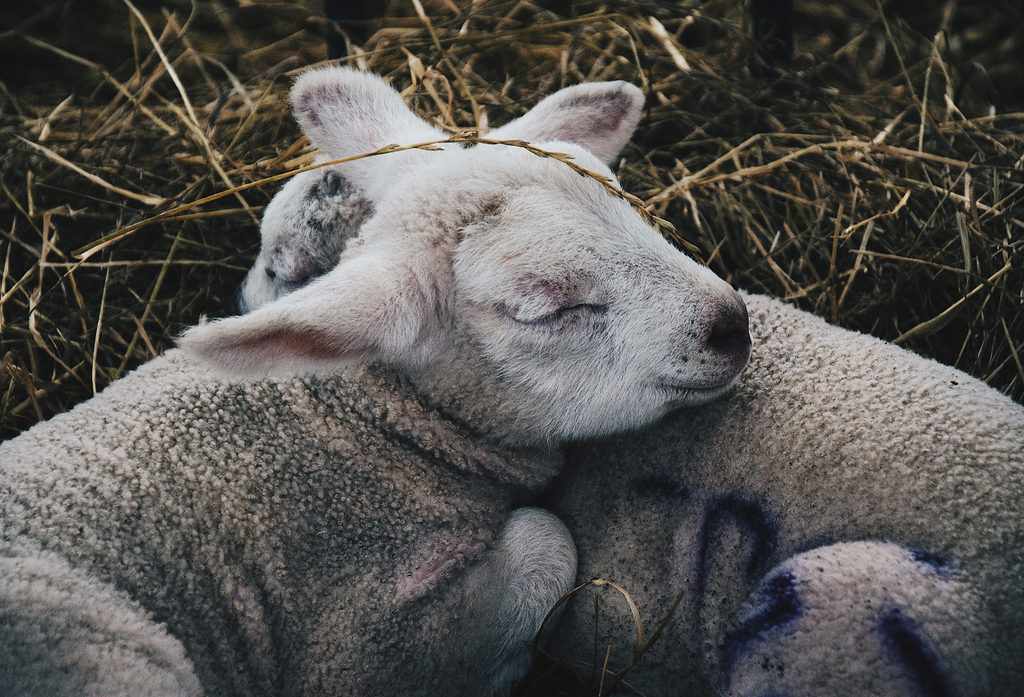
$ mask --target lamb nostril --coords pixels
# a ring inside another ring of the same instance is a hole
[[[268,278],[272,280],[276,279],[277,273],[273,269],[269,267],[265,267],[265,273]]]
[[[741,305],[724,312],[716,321],[712,327],[708,340],[708,344],[711,349],[724,353],[744,353],[750,349],[751,343],[748,318],[745,306]]]

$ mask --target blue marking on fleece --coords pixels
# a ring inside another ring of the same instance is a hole
[[[936,571],[941,573],[945,571],[948,564],[948,560],[940,554],[933,552],[922,550],[915,550],[913,549],[909,551],[914,561],[920,563],[930,566]]]
[[[795,578],[791,572],[786,571],[778,574],[765,582],[758,588],[757,595],[761,602],[760,606],[754,614],[728,631],[720,648],[720,666],[723,674],[728,675],[738,657],[750,642],[761,639],[765,633],[782,626],[800,617],[802,612]]]
[[[696,569],[695,590],[699,597],[703,598],[706,583],[707,569],[712,542],[718,537],[719,530],[731,521],[738,527],[742,535],[749,540],[751,551],[745,571],[745,580],[749,585],[767,572],[775,551],[778,534],[776,527],[768,515],[757,503],[745,500],[731,492],[714,500],[706,508],[703,525],[698,533],[700,542],[698,568]]]
[[[899,609],[893,609],[882,616],[879,627],[883,640],[897,659],[905,666],[912,679],[918,686],[922,697],[954,697],[959,693],[949,682],[941,668],[939,659],[929,648],[917,632],[912,619],[903,615]]]

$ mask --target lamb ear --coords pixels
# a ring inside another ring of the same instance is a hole
[[[629,83],[618,81],[583,84],[565,88],[547,97],[523,116],[491,132],[488,137],[498,139],[521,139],[536,143],[547,141],[563,141],[579,145],[593,154],[606,164],[610,164],[628,141],[640,120],[644,103],[644,95],[640,89]]]
[[[383,254],[368,254],[346,261],[313,283],[245,315],[226,318],[190,328],[178,341],[183,351],[228,377],[241,378],[311,374],[330,375],[351,364],[377,360],[389,363],[419,363],[431,357],[442,321],[438,314],[440,285],[426,275],[413,273],[410,264],[397,263]],[[423,256],[417,259],[417,267],[423,268]]]
[[[443,139],[444,133],[416,116],[408,109],[398,92],[377,75],[334,66],[306,71],[296,81],[291,93],[291,101],[295,118],[313,145],[330,158],[342,158],[373,151],[390,144],[405,145]],[[353,161],[345,166],[346,175],[373,200],[379,200],[400,170],[423,160],[430,153],[416,150]]]

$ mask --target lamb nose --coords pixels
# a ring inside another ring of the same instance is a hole
[[[725,354],[747,354],[751,347],[747,310],[743,303],[738,303],[725,308],[713,325],[708,340],[708,345],[712,350]]]

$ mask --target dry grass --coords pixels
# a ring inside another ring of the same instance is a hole
[[[349,60],[391,78],[418,112],[454,133],[506,122],[564,84],[624,78],[647,91],[649,111],[617,170],[624,189],[640,197],[652,215],[669,220],[717,271],[737,286],[785,298],[840,325],[866,331],[961,368],[1021,401],[1024,397],[1024,112],[1024,29],[1020,2],[890,2],[798,3],[796,70],[778,76],[760,62],[748,38],[740,0],[620,3],[548,2],[545,9],[521,1],[436,0],[420,14],[414,4],[391,3],[386,18],[364,26],[369,37]],[[287,113],[287,89],[296,68],[325,58],[324,22],[303,2],[145,2],[60,0],[44,5],[5,3],[0,41],[0,439],[70,407],[172,344],[177,333],[203,316],[231,313],[235,290],[258,249],[258,217],[278,185],[268,179],[309,163],[312,153]],[[578,694],[583,678],[565,683],[568,673],[530,692]],[[243,185],[250,187],[210,201],[205,198]],[[597,681],[586,694],[613,686]]]
[[[1021,224],[1024,118],[1019,109],[1021,32],[979,10],[943,6],[915,13],[912,27],[891,3],[883,12],[869,3],[799,7],[797,71],[775,78],[759,63],[747,37],[739,1],[620,4],[612,10],[583,2],[550,9],[514,2],[434,3],[420,17],[414,5],[394,4],[351,60],[390,77],[419,112],[455,133],[507,121],[565,83],[624,78],[649,92],[649,113],[618,169],[624,189],[641,197],[653,215],[669,220],[718,272],[739,286],[784,297],[839,324],[879,335],[968,371],[1020,400],[1024,395]],[[258,247],[257,219],[278,184],[265,180],[308,163],[310,152],[287,113],[287,88],[295,68],[324,58],[323,21],[301,3],[131,5],[113,0],[94,3],[88,13],[69,0],[18,16],[11,7],[0,42],[3,90],[0,220],[0,438],[9,436],[79,401],[170,345],[185,325],[232,310],[235,288]],[[125,233],[81,259],[78,253],[112,232]],[[203,198],[242,185],[252,187],[203,204]],[[152,225],[129,227],[163,213]]]

